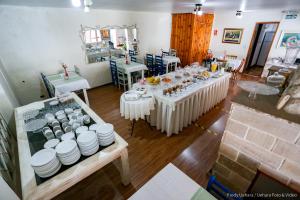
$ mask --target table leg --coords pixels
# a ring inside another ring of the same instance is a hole
[[[130,85],[132,84],[131,81],[131,73],[129,73],[127,74],[128,80],[128,90],[130,90],[132,86]]]
[[[167,61],[166,68],[166,75],[168,73],[168,69],[169,63]]]
[[[178,64],[179,63],[175,62],[175,69],[174,70],[176,71]]]
[[[144,80],[144,70],[142,70],[142,80]]]
[[[123,151],[122,149],[121,156],[121,168],[122,168],[121,170],[122,182],[124,185],[128,185],[131,182],[130,177],[130,171],[129,167],[128,152],[126,147]]]
[[[84,96],[85,100],[85,103],[89,106],[90,106],[89,103],[89,101],[86,89],[83,89]]]

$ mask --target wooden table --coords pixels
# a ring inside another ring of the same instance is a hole
[[[120,171],[123,184],[127,186],[130,182],[130,177],[128,155],[127,147],[128,143],[115,132],[115,143],[112,145],[104,149],[64,171],[58,174],[39,185],[37,185],[34,171],[30,164],[31,159],[31,155],[26,131],[24,129],[24,124],[23,113],[29,110],[36,109],[40,109],[44,107],[44,100],[39,102],[35,102],[15,109],[15,115],[18,147],[20,170],[21,179],[22,199],[50,199],[56,196],[82,180],[120,157],[121,161],[121,167],[117,167]],[[100,124],[105,122],[92,110],[75,94],[72,93],[70,95],[95,122]]]
[[[134,194],[128,200],[154,200],[152,199],[159,200],[188,200],[192,199],[199,200],[216,200],[216,198],[203,188],[181,171],[172,164],[170,163],[159,172],[151,179],[144,185]]]
[[[88,97],[87,92],[86,90],[90,88],[88,81],[76,73],[74,72],[69,72],[69,79],[65,80],[63,74],[59,74],[47,75],[46,77],[49,82],[54,89],[55,94],[54,95],[56,96],[60,94],[78,91],[81,90],[83,91],[84,96],[86,104],[89,106],[89,101]]]

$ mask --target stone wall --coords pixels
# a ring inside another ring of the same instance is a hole
[[[236,192],[245,192],[253,179],[258,169],[271,176],[283,183],[299,191],[300,191],[300,125],[266,114],[233,102],[231,109],[230,114],[221,143],[216,164],[214,166],[212,171],[222,183]]]

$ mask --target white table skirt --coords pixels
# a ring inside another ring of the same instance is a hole
[[[227,95],[229,85],[230,73],[222,77],[215,80],[206,85],[182,100],[175,104],[175,108],[171,105],[166,102],[159,100],[161,99],[156,98],[156,105],[155,110],[151,111],[150,118],[150,122],[152,126],[156,126],[158,130],[162,132],[166,131],[168,137],[174,133],[178,134],[183,128],[188,126],[200,116],[208,111],[213,107],[224,99]]]
[[[155,101],[154,97],[150,98],[143,98],[136,101],[126,101],[123,94],[120,99],[120,110],[121,116],[131,120],[135,119],[136,120],[141,119],[145,119],[145,116],[149,116],[150,115],[150,111],[155,109],[154,108]]]

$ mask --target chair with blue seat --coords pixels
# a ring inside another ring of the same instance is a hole
[[[117,66],[116,61],[112,60],[110,60],[110,67],[112,79],[112,81],[114,85],[118,85],[118,77]]]
[[[163,63],[163,61],[162,56],[155,56],[155,73],[156,77],[158,75],[162,75],[166,73],[166,69]]]
[[[131,56],[131,57],[137,54],[136,53],[134,50],[129,50],[129,56]]]
[[[54,88],[52,86],[46,77],[47,76],[43,73],[41,73],[42,80],[45,87],[47,91],[49,99],[50,98],[51,98],[55,96]]]
[[[154,58],[152,54],[146,54],[146,65],[148,69],[148,75],[152,75],[151,76],[155,74],[155,71]]]
[[[170,55],[169,52],[165,51],[162,50],[162,56],[169,56]]]
[[[218,199],[227,200],[243,200],[238,195],[230,190],[224,186],[218,181],[217,181],[215,176],[211,175],[213,176],[210,176],[206,190]]]

